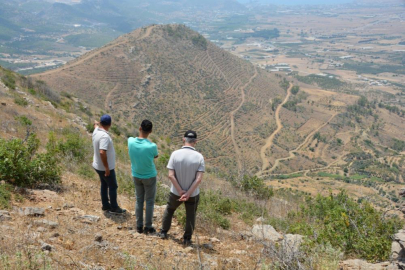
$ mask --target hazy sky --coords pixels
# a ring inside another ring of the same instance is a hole
[[[346,3],[353,2],[353,0],[286,0],[282,1],[278,0],[258,0],[259,2],[264,3],[269,3],[283,5],[291,5],[314,4],[333,4]],[[237,0],[242,3],[246,3],[250,2],[250,0]]]

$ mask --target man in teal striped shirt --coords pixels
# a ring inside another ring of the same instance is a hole
[[[153,160],[158,157],[157,145],[148,140],[148,136],[151,134],[153,126],[152,122],[148,120],[143,120],[139,129],[139,137],[134,138],[132,137],[128,138],[128,147],[131,164],[132,173],[136,194],[136,208],[135,212],[136,216],[137,230],[139,234],[144,232],[147,234],[156,232],[155,228],[152,225],[153,212],[156,193],[156,181],[157,171]],[[144,225],[143,212],[143,207],[146,200],[145,223]]]

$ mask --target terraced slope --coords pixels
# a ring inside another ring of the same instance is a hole
[[[198,147],[210,163],[237,173],[239,171],[257,172],[261,167],[260,149],[265,144],[265,140],[271,133],[271,128],[263,129],[275,125],[274,113],[269,102],[276,97],[285,98],[286,92],[278,86],[280,79],[221,49],[207,41],[197,33],[183,26],[173,25],[160,25],[140,29],[119,38],[110,44],[89,53],[59,69],[38,75],[56,90],[70,92],[99,107],[100,111],[109,111],[119,123],[130,131],[139,124],[142,119],[147,118],[155,123],[155,133],[179,142],[184,131],[191,128],[197,130],[200,140]]]

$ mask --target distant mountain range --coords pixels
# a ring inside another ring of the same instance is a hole
[[[192,16],[197,12],[206,12],[214,10],[221,11],[226,11],[245,10],[244,6],[235,0],[206,0],[202,1],[194,0],[176,0],[170,1],[156,0],[92,0],[72,1],[18,0],[4,0],[0,9],[0,41],[6,41],[21,34],[26,33],[27,29],[40,33],[62,32],[73,25],[82,24],[90,27],[101,26],[123,33],[129,32],[139,27],[155,23],[179,22],[185,18]]]

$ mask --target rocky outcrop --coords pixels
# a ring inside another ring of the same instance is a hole
[[[396,234],[394,236],[394,241],[392,242],[391,253],[391,257],[393,264],[397,266],[398,268],[396,269],[405,269],[405,230],[401,230]]]

